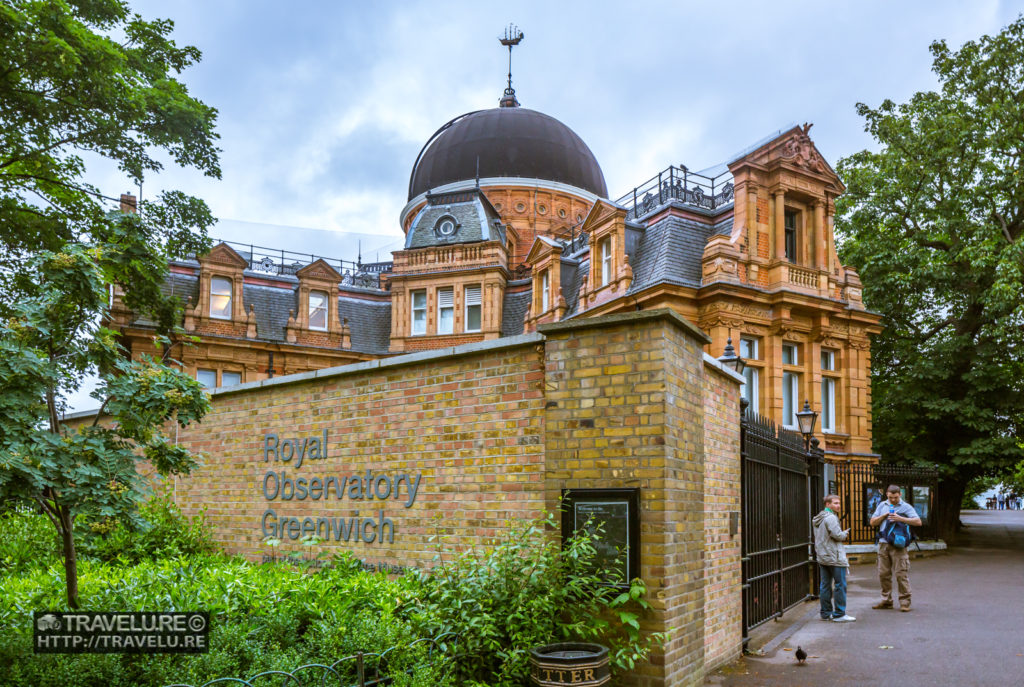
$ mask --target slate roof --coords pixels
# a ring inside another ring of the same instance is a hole
[[[342,296],[339,299],[339,318],[347,318],[351,340],[351,348],[356,351],[370,353],[387,354],[390,346],[391,316],[391,302],[368,301]]]
[[[633,271],[633,283],[627,293],[633,293],[658,283],[671,283],[700,288],[702,276],[701,259],[706,242],[712,235],[719,234],[730,235],[732,226],[732,216],[714,225],[710,225],[670,215],[646,227],[629,260]]]
[[[478,190],[468,192],[453,193],[428,197],[428,202],[417,214],[410,226],[405,245],[406,249],[486,241],[496,241],[505,242],[505,230],[502,221],[489,202]],[[435,229],[441,218],[449,216],[455,220],[456,232],[448,237],[441,236]]]
[[[254,306],[257,329],[257,338],[264,341],[285,342],[287,324],[291,311],[298,311],[298,281],[295,277],[279,276],[274,279],[286,283],[291,288],[285,288],[252,284],[243,284],[243,305],[247,316],[250,305]],[[348,319],[352,351],[387,355],[390,345],[391,315],[391,301],[365,300],[343,295],[339,297],[339,317]],[[160,289],[166,295],[178,295],[185,304],[191,299],[192,308],[198,303],[199,276],[171,273]],[[155,323],[147,318],[140,317],[133,324],[151,328]],[[252,273],[256,277],[267,278],[263,273]]]
[[[501,336],[511,336],[518,335],[523,333],[526,314],[529,308],[532,295],[532,288],[518,293],[511,293],[512,288],[525,284],[533,284],[531,279],[524,280],[510,281],[504,297],[501,330]]]

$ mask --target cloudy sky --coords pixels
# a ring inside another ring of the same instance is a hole
[[[1000,29],[1019,15],[1024,2],[873,2],[689,2],[389,2],[226,0],[136,0],[131,6],[146,18],[173,18],[176,40],[200,47],[204,59],[182,76],[192,93],[218,109],[223,180],[211,180],[189,171],[170,170],[144,184],[147,197],[161,188],[178,188],[205,198],[220,221],[213,236],[346,258],[360,241],[366,258],[384,260],[400,245],[399,212],[405,203],[409,173],[421,146],[438,127],[463,112],[495,106],[505,84],[507,54],[496,39],[508,22],[516,22],[527,36],[513,58],[513,79],[521,104],[559,118],[587,141],[603,168],[613,199],[672,164],[706,168],[788,123],[814,122],[812,137],[830,162],[872,144],[853,108],[858,101],[876,105],[887,97],[897,101],[934,86],[928,44],[941,37],[953,45]],[[94,179],[114,194],[130,189],[127,181],[99,171]]]
[[[708,168],[786,124],[813,122],[812,138],[830,162],[872,145],[854,108],[857,101],[877,106],[885,97],[898,101],[935,86],[928,45],[940,37],[952,45],[998,31],[1024,11],[1024,2],[862,1],[604,2],[367,2],[315,0],[135,0],[132,7],[146,18],[173,18],[177,42],[198,46],[205,56],[182,76],[192,93],[218,109],[223,180],[209,180],[194,172],[171,169],[144,184],[147,198],[164,188],[177,188],[204,198],[221,222],[211,231],[213,237],[351,260],[361,246],[365,260],[385,260],[402,244],[398,216],[406,201],[410,169],[422,145],[438,127],[461,113],[495,106],[506,82],[507,54],[496,39],[509,22],[516,22],[527,36],[513,57],[513,80],[521,104],[561,119],[586,141],[602,166],[613,200],[672,164]],[[113,195],[132,189],[127,181],[97,164],[89,179]],[[88,386],[71,400],[75,411],[95,407]]]

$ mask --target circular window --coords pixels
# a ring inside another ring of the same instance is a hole
[[[567,213],[566,212],[564,208],[558,210],[558,215],[559,217],[564,219],[565,218]]]
[[[502,205],[501,203],[495,203],[494,206],[496,210],[500,212],[501,211],[503,206]]]
[[[455,233],[455,229],[456,229],[454,221],[450,218],[443,218],[438,225],[438,233],[443,236],[450,236]]]
[[[577,214],[576,217],[576,221],[581,223],[583,218],[581,214]]]
[[[515,208],[517,212],[521,213],[525,211],[526,207],[524,203],[520,202],[516,204]]]
[[[545,205],[542,204],[538,206],[538,213],[542,215],[546,215],[547,209]]]

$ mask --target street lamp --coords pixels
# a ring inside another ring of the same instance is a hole
[[[805,451],[809,451],[810,440],[813,433],[818,414],[810,408],[808,400],[806,398],[803,409],[795,414],[797,418],[799,429],[805,440]]]
[[[723,366],[730,369],[738,374],[742,374],[746,364],[742,357],[736,353],[731,341],[731,337],[729,337],[723,355],[718,360]]]

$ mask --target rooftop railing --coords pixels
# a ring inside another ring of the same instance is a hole
[[[671,166],[665,170],[620,198],[615,202],[628,208],[627,219],[641,217],[672,200],[706,210],[714,210],[733,202],[733,177],[728,171],[713,177],[689,171],[685,166]]]
[[[361,288],[382,289],[380,275],[392,271],[393,262],[362,263],[360,259],[354,262],[314,254],[276,249],[230,241],[221,241],[213,238],[213,245],[222,242],[230,246],[249,262],[248,269],[254,272],[260,272],[271,275],[293,276],[304,267],[319,259],[323,260],[342,275],[342,284]]]

